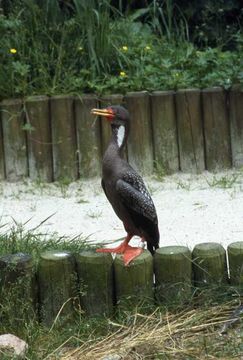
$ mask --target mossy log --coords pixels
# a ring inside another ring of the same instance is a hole
[[[53,96],[51,99],[51,126],[52,132],[53,154],[53,162],[54,180],[65,181],[72,181],[77,179],[78,175],[78,168],[77,147],[74,117],[73,101],[73,97],[69,96]]]
[[[75,258],[69,251],[48,251],[42,254],[41,254],[38,267],[39,303],[40,301],[40,316],[42,323],[48,326],[52,325],[54,321],[63,322],[73,319],[75,313],[74,304],[74,299],[77,298],[77,275],[75,269]]]
[[[234,167],[241,168],[243,167],[243,123],[242,119],[243,109],[243,90],[236,86],[233,86],[229,93],[229,108],[230,124],[231,130],[230,132],[231,136],[232,158],[232,163]]]
[[[148,175],[152,173],[154,164],[153,159],[152,128],[151,121],[150,102],[150,98],[148,92],[143,91],[141,92],[130,92],[126,95],[124,100],[130,114],[131,121],[130,122],[130,133],[127,146],[129,163],[136,169],[143,174]]]
[[[218,87],[206,89],[202,90],[203,110],[203,118],[204,126],[205,142],[206,168],[211,171],[214,170],[216,171],[231,167],[231,156],[230,133],[230,129],[227,109],[226,96],[226,92],[222,88]]]
[[[76,259],[78,272],[80,297],[81,309],[89,316],[99,315],[103,316],[104,315],[108,316],[112,315],[114,301],[113,296],[114,292],[113,285],[113,260],[111,254],[107,253],[97,253],[93,251],[83,251],[76,255]]]
[[[174,91],[155,91],[150,95],[151,101],[151,112],[152,122],[153,136],[155,159],[155,166],[158,172],[164,172],[168,174],[175,172],[179,170],[179,153],[177,137],[176,117],[175,106]]]
[[[243,241],[239,242],[234,242],[229,245],[227,249],[228,255],[229,266],[230,280],[231,285],[239,286],[243,286]]]
[[[12,100],[6,100],[2,101],[1,106],[1,113],[3,134],[3,138],[5,165],[6,177],[8,181],[18,181],[29,175],[28,174],[27,147],[26,133],[24,130],[24,116],[22,100],[18,99],[14,99]]]
[[[194,278],[194,284],[199,287],[203,286],[220,285],[226,283],[227,279],[227,273],[226,252],[222,245],[213,242],[211,243],[202,243],[195,246],[192,253],[193,268]]]
[[[28,98],[25,103],[25,107],[26,125],[30,127],[26,130],[27,135],[28,147],[28,152],[29,174],[30,178],[34,180],[39,180],[49,182],[51,182],[53,177],[52,151],[51,134],[50,121],[49,102],[49,98],[46,96],[34,96]]]
[[[86,95],[84,96],[75,98],[74,105],[75,118],[77,137],[78,156],[79,170],[79,175],[82,177],[89,177],[100,176],[101,166],[100,158],[101,158],[100,121],[96,120],[94,124],[94,118],[91,114],[91,108],[98,108],[98,101],[96,96],[92,95]]]
[[[102,155],[104,155],[105,150],[106,150],[110,140],[111,136],[111,127],[109,121],[105,121],[101,116],[101,133],[102,151]],[[103,96],[100,100],[100,108],[104,108],[113,105],[121,105],[123,104],[123,100],[124,98],[122,94],[112,94],[114,95],[109,95]]]
[[[2,121],[2,115],[1,102],[0,105],[0,180],[4,180],[5,178],[5,166],[4,155],[3,142],[3,138]]]
[[[0,301],[1,305],[0,310],[0,314],[1,322],[6,324],[11,324],[11,320],[18,323],[23,326],[27,322],[35,319],[37,308],[37,289],[36,280],[32,258],[30,255],[22,253],[18,253],[1,256],[0,259]]]
[[[204,146],[203,131],[201,109],[201,93],[199,89],[188,89],[184,90],[178,90],[176,94],[176,107],[179,145],[180,159],[180,168],[183,172],[200,173],[205,170],[204,153]]]
[[[160,303],[163,302],[167,303],[176,302],[183,302],[189,300],[191,296],[191,289],[192,285],[191,281],[192,277],[192,271],[191,252],[187,247],[183,246],[165,246],[167,247],[162,247],[156,250],[154,257],[154,262],[155,282],[156,286],[155,293],[156,301]]]
[[[131,309],[134,307],[139,306],[143,307],[148,305],[153,304],[154,300],[153,289],[153,258],[149,251],[145,250],[141,255],[133,260],[129,265],[125,267],[122,255],[117,255],[114,261],[115,290],[117,305],[122,309]]]

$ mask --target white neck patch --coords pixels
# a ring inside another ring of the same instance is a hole
[[[117,134],[117,141],[118,147],[122,147],[121,146],[124,140],[125,132],[125,128],[124,126],[120,126],[118,129]]]

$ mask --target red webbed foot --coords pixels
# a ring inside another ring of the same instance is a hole
[[[125,249],[129,246],[128,244],[132,236],[128,235],[127,236],[122,243],[118,246],[114,248],[106,248],[96,249],[96,252],[103,253],[113,253],[122,254],[127,250]]]
[[[122,243],[118,246],[114,248],[106,248],[96,249],[96,252],[101,253],[110,253],[123,254],[123,259],[125,266],[128,266],[132,260],[139,256],[143,251],[143,248],[137,247],[132,247],[128,244],[132,236],[128,235]],[[142,241],[144,241],[143,238]]]
[[[139,255],[143,253],[143,248],[137,247],[131,247],[129,244],[123,254],[123,258],[125,266],[128,266],[132,260],[139,256]]]

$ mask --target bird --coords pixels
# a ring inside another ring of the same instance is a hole
[[[102,177],[101,184],[106,196],[118,218],[122,221],[127,234],[123,242],[118,246],[114,248],[107,248],[95,249],[98,252],[123,254],[123,259],[125,266],[129,265],[133,259],[137,257],[143,252],[144,242],[147,242],[147,248],[152,255],[159,246],[159,233],[157,213],[152,199],[146,187],[142,178],[124,158],[124,148],[129,134],[130,122],[130,115],[127,109],[120,105],[115,105],[100,109],[95,108],[91,110],[91,114],[102,117],[108,121],[111,127],[111,137],[102,161]],[[139,236],[143,245],[142,247],[131,247],[129,243],[133,236]]]

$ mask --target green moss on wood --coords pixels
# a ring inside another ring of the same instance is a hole
[[[118,305],[122,308],[131,308],[135,306],[141,305],[153,304],[153,258],[149,252],[146,249],[140,256],[136,258],[131,262],[129,266],[125,266],[123,260],[122,255],[117,255],[114,261],[115,287],[116,299]]]
[[[22,327],[25,323],[35,319],[36,318],[37,304],[37,286],[32,258],[30,255],[22,253],[18,253],[14,254],[9,254],[0,257],[0,317],[2,326],[11,327],[13,321],[15,327]]]
[[[81,306],[81,310],[85,312],[85,314],[92,316],[93,315],[105,315],[110,316],[113,312],[113,305],[114,301],[113,296],[114,292],[113,285],[113,260],[111,254],[107,253],[97,253],[93,251],[83,251],[76,255],[77,266],[79,279],[79,285]]]
[[[182,246],[167,246],[161,248],[157,250],[154,256],[154,266],[156,286],[156,300],[159,302],[182,302],[190,299],[191,295],[191,287],[192,269],[191,254],[190,250],[186,247]]]
[[[39,297],[40,303],[40,309],[41,321],[48,326],[52,325],[55,319],[64,321],[73,318],[74,314],[74,309],[73,302],[77,294],[77,277],[75,269],[75,260],[73,255],[67,251],[49,251],[41,254],[39,262],[38,271]]]
[[[227,278],[227,273],[226,254],[225,250],[221,244],[215,243],[202,243],[195,246],[192,253],[193,266],[194,280],[196,286],[220,285],[226,282]]]
[[[243,286],[243,240],[242,242],[238,241],[240,242],[234,242],[229,245],[227,249],[228,253],[229,268],[230,276],[230,283],[233,285],[239,286]]]

